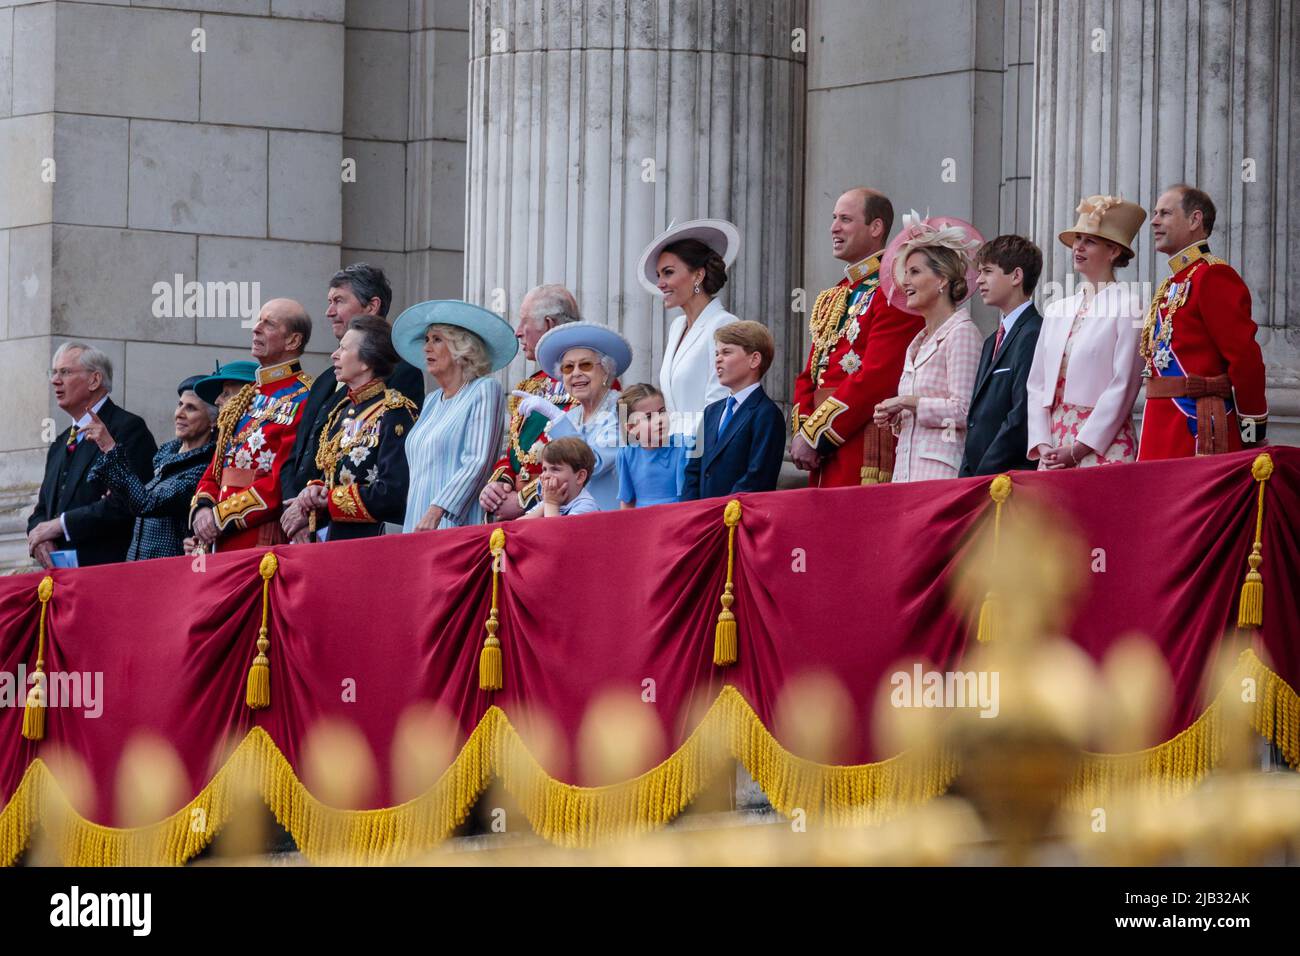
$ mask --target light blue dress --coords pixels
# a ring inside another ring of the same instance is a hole
[[[426,395],[423,408],[405,444],[410,476],[403,532],[412,532],[431,505],[437,505],[445,511],[438,528],[481,524],[485,517],[477,497],[488,479],[500,449],[506,409],[504,394],[495,377],[482,376],[464,385],[448,400],[439,388]]]
[[[679,502],[684,479],[687,449],[680,444],[671,444],[665,447],[653,448],[628,444],[619,450],[618,464],[619,482],[619,500],[640,507]]]
[[[570,436],[579,437],[590,447],[596,458],[596,465],[585,489],[589,491],[601,510],[618,510],[618,480],[617,463],[620,441],[617,401],[621,392],[611,389],[596,411],[586,423],[582,421],[583,407],[576,404],[567,412],[548,426],[549,439]]]

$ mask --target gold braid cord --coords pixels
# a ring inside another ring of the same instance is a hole
[[[1012,484],[1010,476],[1004,473],[994,478],[990,485],[989,494],[994,503],[994,538],[993,555],[996,562],[1000,543],[1000,519],[1002,507],[1011,494]],[[978,642],[987,642],[993,640],[996,635],[998,618],[1000,614],[999,597],[993,590],[988,590],[980,611],[977,635]]]
[[[256,644],[257,652],[248,675],[246,693],[246,703],[249,708],[255,710],[264,709],[270,706],[270,680],[268,651],[269,583],[278,568],[278,561],[274,552],[266,552],[259,565],[259,573],[262,579],[262,603],[261,624]]]
[[[47,701],[47,680],[44,672],[48,606],[53,590],[53,578],[47,574],[38,584],[37,594],[40,605],[37,657],[32,677],[33,684],[28,693],[25,704],[21,732],[23,738],[34,741],[43,739],[45,735],[45,724]]]
[[[480,655],[479,666],[479,690],[501,690],[503,686],[503,663],[500,639],[498,638],[499,620],[498,598],[499,594],[499,578],[505,546],[505,532],[500,528],[495,528],[490,535],[489,546],[492,561],[491,568],[492,578],[490,615],[485,625],[487,633]]]
[[[731,609],[734,602],[734,588],[733,581],[736,525],[740,522],[742,510],[740,502],[734,499],[727,503],[724,509],[724,523],[727,528],[727,565],[725,587],[720,599],[722,607],[716,624],[713,661],[715,666],[723,667],[734,664],[737,660],[738,642],[736,617]]]
[[[805,811],[808,821],[832,826],[874,824],[945,792],[961,769],[950,751],[908,752],[874,763],[844,766],[817,763],[792,754],[773,737],[737,688],[725,685],[697,727],[666,760],[637,777],[605,787],[579,787],[556,780],[544,771],[500,707],[489,707],[450,766],[420,796],[394,807],[358,811],[332,808],[313,798],[265,730],[254,727],[208,784],[189,803],[155,825],[118,829],[90,822],[75,809],[42,759],[33,759],[0,816],[0,864],[12,865],[29,845],[36,828],[43,828],[58,859],[65,866],[179,865],[200,852],[235,814],[240,794],[255,789],[311,862],[343,865],[396,863],[427,851],[452,834],[495,778],[514,797],[535,833],[558,845],[578,847],[655,830],[673,819],[738,759],[781,814]],[[1247,649],[1216,700],[1191,726],[1167,742],[1132,754],[1087,754],[1067,794],[1068,806],[1090,808],[1134,783],[1172,797],[1188,791],[1218,764],[1222,753],[1220,702],[1224,693],[1239,693],[1240,680],[1250,677],[1258,689],[1250,723],[1257,733],[1276,744],[1293,767],[1300,764],[1300,696]],[[201,815],[207,826],[193,826]]]
[[[1263,607],[1263,580],[1259,570],[1262,560],[1262,539],[1265,485],[1273,471],[1273,463],[1270,455],[1261,452],[1252,462],[1252,476],[1258,485],[1255,530],[1252,549],[1248,559],[1249,568],[1240,593],[1238,623],[1239,628],[1257,628],[1262,625]]]
[[[214,482],[220,487],[222,470],[227,451],[234,438],[240,421],[251,405],[256,395],[256,387],[252,384],[247,384],[228,401],[219,414],[217,423],[218,435],[212,463]]]
[[[838,337],[840,321],[846,313],[846,307],[850,289],[848,285],[837,285],[820,293],[815,301],[810,323],[813,350],[810,360],[809,372],[815,386],[824,364]]]

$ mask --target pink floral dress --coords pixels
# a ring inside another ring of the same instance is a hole
[[[1066,403],[1063,399],[1072,343],[1087,314],[1087,305],[1083,305],[1077,312],[1065,345],[1050,415],[1050,433],[1057,446],[1068,446],[1075,439],[1093,411],[1092,407]],[[1077,467],[1082,467],[1136,461],[1137,441],[1131,418],[1119,428],[1109,447],[1099,453],[1091,452],[1079,459]],[[1039,470],[1045,470],[1046,464],[1040,460]]]

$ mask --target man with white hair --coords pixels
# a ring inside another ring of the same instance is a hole
[[[157,445],[143,419],[117,406],[109,396],[112,386],[112,363],[105,353],[84,343],[74,342],[62,344],[53,356],[50,377],[57,405],[74,419],[74,424],[53,442],[47,456],[45,474],[34,511],[28,521],[29,554],[46,570],[54,566],[54,552],[75,551],[77,567],[123,561],[131,541],[134,519],[101,480],[89,478],[89,468],[102,455],[95,441],[86,440],[86,430],[98,419],[123,451],[128,467],[143,480],[150,478]]]
[[[508,401],[510,418],[505,452],[497,463],[489,481],[480,494],[480,505],[496,520],[512,520],[519,517],[538,500],[538,483],[541,473],[541,451],[545,441],[546,417],[537,413],[524,417],[517,413],[519,398],[511,396]],[[535,347],[542,335],[557,326],[579,321],[581,317],[574,295],[561,284],[545,284],[530,290],[521,302],[516,333],[522,351],[527,360],[536,361]],[[542,396],[566,412],[574,401],[566,393],[563,383],[541,369],[515,385],[514,390]]]

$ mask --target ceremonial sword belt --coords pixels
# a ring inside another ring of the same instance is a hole
[[[1196,454],[1218,454],[1228,451],[1226,399],[1233,397],[1230,377],[1226,373],[1214,376],[1189,375],[1185,376],[1155,376],[1146,380],[1146,393],[1148,398],[1189,398],[1195,400],[1197,417]]]

